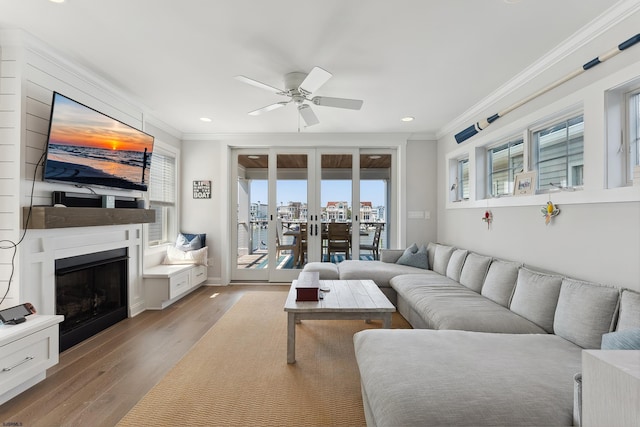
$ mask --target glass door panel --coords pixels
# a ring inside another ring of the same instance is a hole
[[[391,174],[392,154],[373,152],[369,154],[360,154],[360,229],[360,242],[359,247],[361,260],[379,260],[380,249],[387,248],[388,236],[387,217],[389,202],[389,196],[388,191]]]
[[[268,185],[268,168],[269,154],[257,152],[253,154],[237,154],[237,191],[236,195],[237,213],[237,227],[235,231],[236,255],[235,253],[236,267],[232,276],[234,280],[267,280],[266,270],[269,264],[270,257],[268,245],[269,212]]]
[[[307,243],[306,227],[308,208],[307,196],[308,190],[308,154],[277,154],[276,198],[277,202],[276,239],[276,252],[275,269],[300,269],[306,262]]]
[[[322,237],[321,242],[321,261],[338,263],[346,259],[352,259],[353,254],[352,235],[352,204],[353,196],[352,192],[353,154],[321,154],[320,160],[321,168],[320,174],[321,216]]]

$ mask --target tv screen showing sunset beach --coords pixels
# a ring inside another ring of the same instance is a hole
[[[148,184],[154,138],[147,134],[62,95],[54,92],[46,159],[43,180],[60,181],[83,185],[94,185],[146,191]]]

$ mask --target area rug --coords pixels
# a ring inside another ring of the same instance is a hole
[[[171,425],[194,426],[365,426],[360,387],[360,380],[353,347],[353,334],[360,330],[381,327],[381,322],[307,320],[297,325],[296,344],[296,364],[286,364],[287,316],[283,309],[287,292],[252,292],[244,295],[203,337],[167,375],[120,421],[119,426],[167,426]],[[393,328],[409,328],[408,322],[394,312]]]

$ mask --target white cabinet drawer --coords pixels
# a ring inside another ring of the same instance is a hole
[[[169,280],[169,300],[189,290],[191,286],[190,276],[190,272],[186,270],[186,272],[173,276]]]
[[[192,269],[190,271],[191,276],[190,278],[192,287],[196,286],[206,281],[207,277],[207,267],[203,265],[197,265]]]
[[[19,385],[33,377],[43,372],[48,368],[58,363],[58,336],[57,332],[58,324],[55,325],[26,336],[22,338],[0,347],[0,390],[9,390]]]

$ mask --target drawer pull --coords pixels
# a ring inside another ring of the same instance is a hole
[[[28,356],[23,360],[10,367],[3,368],[2,371],[2,372],[6,372],[10,371],[19,366],[29,361],[34,359],[34,357],[30,356]]]

